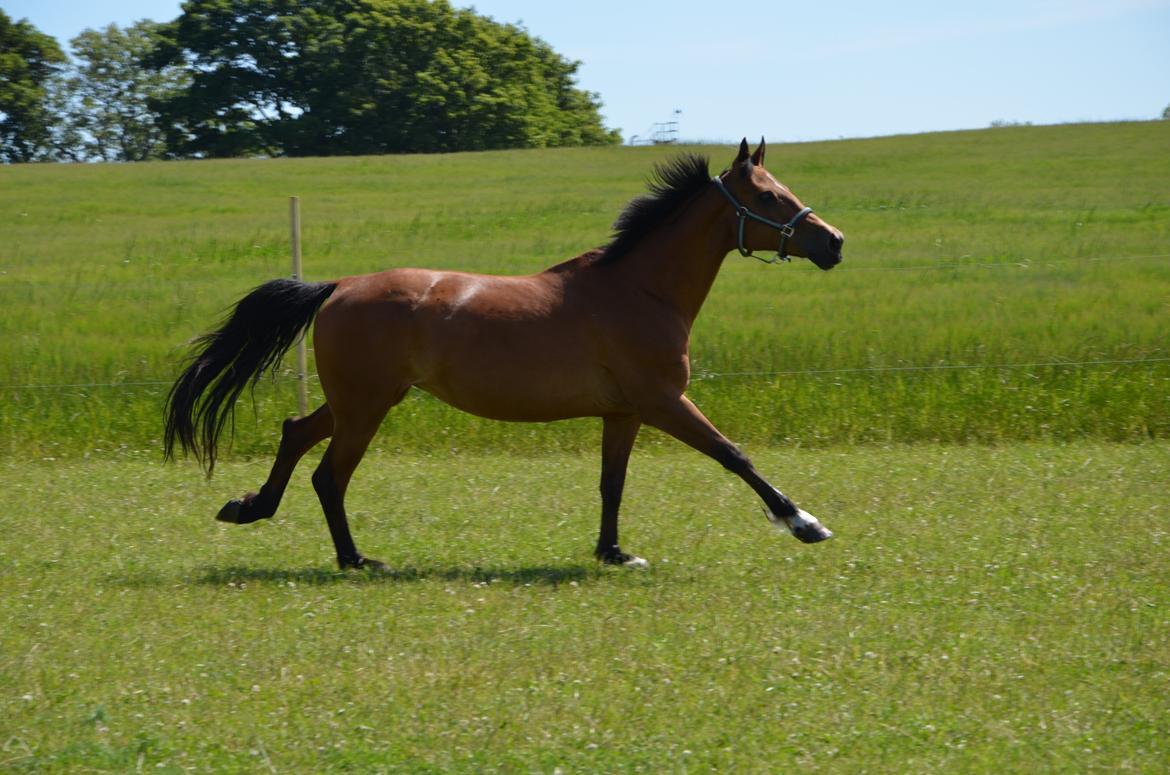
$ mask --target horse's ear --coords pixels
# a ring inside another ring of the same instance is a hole
[[[745,136],[745,138],[741,141],[738,154],[732,166],[737,166],[742,164],[749,159],[749,147]]]
[[[765,141],[763,137],[761,137],[761,141],[758,147],[752,155],[751,160],[754,165],[763,165],[765,154]]]

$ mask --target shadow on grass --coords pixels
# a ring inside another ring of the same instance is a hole
[[[539,565],[519,568],[429,568],[407,567],[382,570],[352,570],[344,571],[321,568],[265,568],[245,567],[203,568],[195,578],[196,583],[212,586],[236,586],[246,583],[284,585],[291,583],[301,585],[360,584],[384,584],[435,580],[486,583],[506,583],[519,586],[528,585],[556,586],[571,582],[599,578],[603,569],[586,565]]]

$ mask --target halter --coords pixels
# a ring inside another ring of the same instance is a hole
[[[720,177],[714,176],[713,181],[720,192],[728,199],[735,209],[738,220],[738,241],[737,248],[742,256],[755,258],[765,263],[776,263],[782,260],[790,262],[791,260],[786,251],[787,241],[794,235],[796,227],[813,211],[811,207],[805,207],[797,213],[786,223],[781,223],[773,221],[758,214],[741,205],[726,187]],[[772,259],[767,259],[754,255],[751,250],[744,248],[744,228],[747,217],[779,230],[781,235],[776,257]]]

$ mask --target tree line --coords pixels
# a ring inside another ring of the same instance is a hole
[[[71,41],[71,59],[54,40],[23,20],[15,22],[0,9],[0,161],[94,160],[125,161],[170,158],[376,154],[609,144],[621,141],[618,132],[602,126],[599,95],[576,87],[575,78],[580,63],[568,60],[522,28],[450,6],[448,0],[186,0],[180,16],[166,24],[145,20],[129,26],[86,30]]]

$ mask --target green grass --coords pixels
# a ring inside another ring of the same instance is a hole
[[[225,462],[212,486],[190,465],[163,467],[136,456],[0,465],[6,509],[0,547],[0,768],[6,772],[900,772],[1158,772],[1170,765],[1170,603],[1165,488],[1170,449],[1166,444],[1021,444],[1008,447],[890,446],[821,450],[752,450],[758,465],[838,533],[829,543],[806,547],[768,527],[748,489],[709,460],[653,441],[633,459],[622,543],[653,561],[647,573],[600,567],[590,558],[597,513],[594,455],[377,454],[358,471],[350,499],[359,546],[396,569],[388,575],[334,572],[328,536],[302,469],[275,521],[241,529],[211,521],[221,501],[263,478],[264,462]]]
[[[1170,431],[1170,363],[782,375],[774,373],[932,365],[970,366],[1167,358],[1170,289],[1170,122],[1014,128],[771,147],[769,168],[847,234],[846,264],[826,275],[805,262],[776,268],[730,256],[693,334],[694,397],[730,437],[749,443],[818,446],[860,442],[979,442],[1164,439]],[[617,211],[638,192],[650,167],[672,151],[659,148],[609,148],[431,156],[0,167],[0,456],[73,457],[116,449],[158,450],[162,399],[188,339],[210,327],[227,305],[265,279],[287,274],[287,195],[302,196],[307,274],[315,280],[409,264],[503,273],[531,272],[604,242]],[[591,448],[594,442],[580,422],[541,428],[479,422],[418,395],[392,415],[393,430],[378,441],[386,448],[424,452],[441,448],[524,451]],[[281,419],[296,407],[290,383],[260,388],[255,408],[240,411],[237,453],[269,454]],[[731,159],[732,148],[707,147],[715,170]]]
[[[1170,634],[1165,486],[1170,458],[1170,310],[1170,122],[1001,129],[772,147],[768,166],[847,235],[846,264],[826,275],[803,263],[772,268],[730,256],[693,334],[694,399],[764,472],[836,532],[834,541],[808,548],[768,527],[750,490],[710,461],[649,430],[632,459],[621,543],[654,563],[645,573],[600,567],[589,556],[597,532],[597,420],[526,426],[477,420],[417,394],[396,408],[351,487],[348,504],[359,547],[394,568],[389,574],[340,573],[303,464],[275,521],[241,528],[212,521],[220,504],[263,480],[281,420],[296,404],[286,375],[240,408],[236,446],[208,484],[193,464],[158,465],[162,399],[187,342],[251,286],[287,272],[287,196],[302,196],[306,263],[311,280],[410,264],[502,273],[531,272],[605,241],[613,218],[668,149],[622,148],[405,157],[0,167],[0,489],[6,496],[0,543],[0,771],[7,772],[1158,772],[1170,768]],[[718,170],[733,149],[704,147]]]

